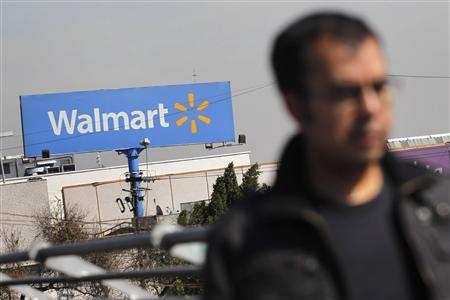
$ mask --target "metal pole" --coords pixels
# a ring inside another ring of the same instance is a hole
[[[129,151],[127,155],[130,175],[130,179],[137,179],[130,181],[130,188],[131,186],[133,204],[135,208],[134,211],[134,217],[143,217],[144,215],[142,193],[140,189],[140,183],[139,179],[141,178],[140,174],[139,165],[139,159],[138,161],[139,153],[143,150],[134,148]]]
[[[133,213],[134,217],[143,217],[144,215],[143,201],[142,192],[140,188],[140,182],[142,179],[139,168],[139,153],[145,148],[129,148],[131,149],[118,150],[119,155],[121,153],[126,155],[128,160],[129,174],[130,174],[129,178],[132,200],[133,208],[134,206]]]
[[[5,184],[5,174],[3,164],[3,155],[0,151],[0,164],[2,179],[3,184]],[[0,132],[0,139],[6,137],[10,137],[14,135],[12,131],[8,131],[6,132]],[[0,143],[1,147],[3,144],[4,143]]]
[[[98,193],[98,189],[96,184],[94,184],[96,196],[97,204],[98,217],[100,233],[103,234],[104,234],[102,228],[102,222],[100,210],[99,198]]]
[[[18,158],[16,156],[15,160],[15,164],[16,176],[14,177],[20,177],[19,172]]]
[[[171,196],[172,208],[172,212],[174,209],[174,204],[173,191],[172,184],[171,175],[168,175],[170,188]]]
[[[2,180],[3,184],[5,184],[5,176],[3,162],[3,156],[1,152],[0,155],[0,161]]]
[[[108,251],[144,247],[149,248],[153,246],[153,242],[149,233],[142,234],[136,234],[106,239],[102,239],[82,241],[69,244],[61,244],[52,246],[39,250],[35,257],[35,261],[44,261],[47,257],[69,255],[80,255],[102,251]],[[180,243],[207,241],[209,233],[209,227],[197,227],[180,232],[176,232],[164,235],[160,243],[160,248],[169,249],[174,245]],[[0,264],[10,263],[14,262],[25,261],[30,259],[29,253],[26,251],[22,251],[18,252],[0,255]]]
[[[167,250],[167,251],[171,249],[174,245],[178,244],[198,242],[203,242],[207,241],[208,237],[209,237],[210,233],[209,227],[196,227],[188,230],[185,230],[164,235],[160,243],[159,248]]]
[[[209,188],[208,173],[209,172],[205,171],[206,184],[207,192],[207,199],[209,200],[211,199],[210,194]]]

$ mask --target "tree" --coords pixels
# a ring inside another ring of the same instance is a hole
[[[62,243],[74,242],[89,239],[89,231],[85,228],[86,222],[85,224],[86,213],[82,212],[77,206],[73,206],[66,208],[64,217],[59,217],[62,215],[57,211],[52,212],[44,211],[35,216],[35,223],[37,227],[37,236],[51,243],[57,244]]]
[[[140,286],[148,290],[152,290],[161,297],[168,295],[174,295],[178,296],[187,295],[199,295],[203,293],[201,281],[197,278],[187,277],[180,278],[156,277],[150,277],[152,278],[141,279],[133,282],[139,283]],[[131,255],[132,259],[128,261],[128,265],[127,269],[134,270],[136,265],[139,264],[142,269],[153,269],[170,266],[175,266],[188,265],[188,263],[180,259],[173,257],[164,250],[155,248],[146,248],[144,249],[136,249],[132,250],[138,255]]]
[[[86,214],[76,206],[70,206],[65,209],[64,214],[58,211],[51,212],[47,211],[43,211],[35,217],[35,222],[37,229],[37,236],[53,244],[70,243],[89,239],[95,235],[95,230],[87,228],[86,218]],[[107,297],[111,297],[111,290],[107,287],[98,282],[91,282],[78,285],[50,284],[42,289],[45,290],[58,290],[74,297],[78,296]],[[95,252],[83,256],[83,258],[92,263],[106,269],[116,268],[119,261],[117,254],[102,252]],[[58,273],[50,270],[43,270],[48,275],[54,275]]]
[[[258,190],[259,193],[264,194],[270,192],[272,189],[272,187],[264,183],[263,184]]]
[[[118,270],[129,271],[148,268],[153,269],[163,267],[188,264],[185,262],[171,256],[165,251],[160,249],[145,248],[143,249],[133,249],[120,251],[100,252],[90,253],[82,258],[107,270],[113,269]],[[36,217],[38,228],[39,236],[53,243],[62,243],[73,242],[88,239],[94,236],[84,220],[86,215],[76,207],[66,208],[64,218],[60,218],[58,213],[53,214],[43,213]],[[198,294],[202,292],[199,279],[187,277],[182,279],[178,278],[155,277],[131,281],[143,288],[160,295],[165,294],[171,295]],[[49,285],[46,289],[62,290],[73,298],[104,298],[123,299],[127,298],[121,293],[105,286],[98,282],[89,282],[75,285]],[[195,208],[198,213],[192,216],[194,221],[200,225],[203,220],[206,209],[205,203],[196,203]],[[57,272],[46,270],[47,275],[53,275]]]
[[[213,191],[211,195],[211,200],[209,204],[207,204],[203,201],[195,204],[191,212],[190,213],[183,211],[180,214],[178,218],[178,224],[183,225],[195,226],[213,223],[222,215],[223,215],[233,202],[237,201],[240,196],[240,192],[234,168],[233,162],[231,162],[225,170],[223,176],[219,176],[213,186]]]
[[[258,178],[261,172],[260,170],[259,172],[259,164],[255,163],[244,173],[242,183],[239,188],[242,196],[247,195],[247,194],[257,192],[260,188],[260,186],[258,182]]]
[[[225,185],[225,189],[227,194],[227,206],[228,208],[236,201],[240,198],[240,192],[239,187],[237,181],[236,175],[234,170],[234,166],[233,162],[230,162],[224,172],[223,179]]]
[[[185,226],[190,225],[190,216],[187,210],[182,210],[179,215],[177,219],[177,223],[180,225]]]
[[[227,209],[227,191],[224,176],[220,176],[216,179],[216,183],[213,186],[213,191],[211,196],[211,200],[208,206],[208,223],[215,223],[216,219],[225,213]]]
[[[65,209],[65,213],[44,211],[35,216],[35,223],[38,237],[55,244],[68,243],[89,239],[96,236],[96,229],[89,228],[90,223],[85,221],[86,214],[76,207],[72,206]],[[100,252],[90,253],[81,257],[86,260],[107,270],[113,269],[117,270],[128,271],[145,268],[156,268],[179,265],[186,265],[187,263],[171,256],[166,251],[159,249],[148,248],[146,249],[133,249],[120,251]],[[125,299],[125,295],[98,282],[83,282],[85,283],[73,284],[58,283],[31,285],[43,291],[57,291],[59,296],[67,296],[73,298],[82,298],[93,299],[102,298]],[[183,295],[202,294],[202,287],[201,282],[198,278],[186,277],[180,278],[152,277],[132,281],[144,288],[161,296],[166,295]],[[2,266],[2,271],[13,277],[21,277],[29,275],[36,275],[36,269],[19,262]],[[16,231],[1,231],[1,240],[9,252],[17,251],[21,241],[20,236]],[[202,216],[206,214],[207,205],[199,203],[195,206],[198,214],[193,216],[194,222],[205,222]],[[7,288],[0,288],[0,299],[19,299],[19,294]],[[39,276],[44,277],[51,277],[60,276],[59,272],[39,267]]]
[[[208,220],[208,209],[206,204],[204,200],[200,202],[195,204],[193,208],[193,210],[190,217],[190,224],[193,225],[197,225],[206,224]]]
[[[9,230],[2,229],[0,231],[1,241],[3,246],[8,253],[10,253],[18,251],[23,241],[19,232],[15,230]],[[2,265],[1,273],[2,271],[12,277],[21,277],[27,273],[27,271],[22,262],[15,263],[11,263]],[[20,297],[19,293],[12,290],[7,287],[2,287],[0,290],[0,299],[17,299]]]
[[[240,200],[247,194],[251,192],[264,192],[270,189],[269,185],[264,184],[261,188],[258,182],[258,180],[260,173],[258,164],[254,164],[247,170],[243,176],[243,181],[241,185],[238,185],[233,163],[232,161],[224,171],[223,175],[218,177],[213,187],[213,191],[211,195],[211,200],[208,205],[203,201],[195,204],[191,212],[186,211],[182,211],[178,218],[178,224],[185,226],[195,226],[213,223],[225,213],[233,203]]]

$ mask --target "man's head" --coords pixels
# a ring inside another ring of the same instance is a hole
[[[275,42],[272,57],[272,63],[278,86],[291,113],[301,126],[309,147],[325,160],[354,164],[364,164],[380,159],[384,152],[385,140],[390,129],[392,116],[390,96],[386,86],[386,68],[379,41],[374,32],[359,19],[336,13],[318,13],[299,20],[280,33]]]

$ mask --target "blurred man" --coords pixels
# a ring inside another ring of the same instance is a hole
[[[450,190],[447,178],[430,176],[420,169],[401,164],[385,152],[385,144],[392,122],[392,102],[383,54],[379,38],[365,23],[355,17],[334,13],[318,13],[298,20],[279,34],[275,41],[272,56],[272,63],[277,83],[287,109],[299,125],[299,132],[288,144],[282,157],[276,182],[271,192],[242,202],[231,210],[216,226],[211,237],[206,272],[206,300],[227,299],[353,299],[370,300],[450,299]]]

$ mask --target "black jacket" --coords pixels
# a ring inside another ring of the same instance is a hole
[[[308,182],[301,137],[297,136],[289,144],[284,153],[273,190],[265,195],[254,196],[238,204],[215,226],[210,237],[206,271],[205,300],[246,299],[258,300],[281,299],[315,299],[353,299],[351,291],[345,277],[345,272],[333,248],[326,225],[319,214],[313,209],[309,202]],[[382,161],[385,172],[394,184],[396,193],[394,208],[395,220],[411,261],[411,271],[417,274],[418,282],[427,299],[440,300],[450,300],[450,182],[447,177],[428,174],[423,170],[397,161],[387,152]]]

